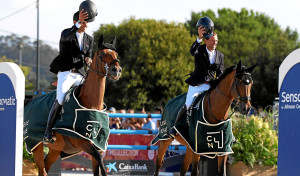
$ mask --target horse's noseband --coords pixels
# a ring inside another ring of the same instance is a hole
[[[110,67],[113,63],[118,62],[119,63],[120,62],[119,59],[114,59],[109,65]]]

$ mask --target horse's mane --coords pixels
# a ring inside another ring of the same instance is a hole
[[[230,73],[237,68],[236,67],[235,65],[233,66],[231,66],[224,71],[219,78],[214,80],[210,85],[211,85],[210,89],[208,90],[209,92],[216,88],[219,83]]]

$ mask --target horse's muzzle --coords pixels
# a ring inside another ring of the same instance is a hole
[[[109,67],[108,74],[109,78],[114,81],[117,81],[121,76],[122,69],[121,67],[111,66],[113,67]]]
[[[247,105],[249,104],[244,102],[245,101],[240,101],[239,105],[239,109],[240,113],[244,115],[248,115],[250,111],[251,107],[251,105]]]

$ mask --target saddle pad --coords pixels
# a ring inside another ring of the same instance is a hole
[[[192,106],[191,113],[180,120],[178,124],[175,128],[179,134],[189,145],[193,152],[200,155],[204,155],[208,157],[213,158],[217,156],[226,155],[233,153],[232,148],[231,150],[233,136],[232,131],[232,125],[230,119],[217,124],[211,124],[207,123],[204,116],[203,107],[203,102],[206,92],[195,98]],[[166,140],[171,137],[166,132],[174,125],[177,114],[180,108],[184,105],[185,101],[186,94],[183,94],[169,101],[165,107],[160,126],[159,134],[152,140],[152,145],[154,145],[160,140]]]
[[[74,94],[75,88],[72,88],[66,95],[64,104],[61,113],[61,118],[57,120],[53,128],[54,131],[66,136],[69,136],[73,138],[90,140],[88,141],[92,142],[96,146],[98,150],[106,151],[108,143],[109,131],[109,124],[108,115],[106,112],[93,109],[88,109],[80,105]],[[56,91],[47,94],[39,97],[35,99],[26,106],[24,110],[24,139],[26,146],[27,151],[31,153],[34,149],[42,140],[45,130],[47,122],[47,118],[51,107],[55,99]]]

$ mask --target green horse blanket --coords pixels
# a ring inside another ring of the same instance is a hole
[[[76,87],[69,90],[65,98],[61,113],[61,118],[57,120],[53,128],[54,131],[59,133],[63,135],[78,139],[85,139],[90,141],[96,146],[98,150],[106,151],[108,143],[109,132],[109,125],[108,114],[104,110],[100,111],[93,109],[88,109],[80,105],[74,94]],[[42,141],[43,137],[46,127],[48,115],[51,107],[56,97],[56,91],[54,91],[36,98],[29,103],[24,109],[24,139],[26,146],[27,152],[31,153],[38,144]]]
[[[217,156],[226,155],[233,153],[232,148],[231,150],[233,136],[232,131],[232,126],[231,119],[221,122],[217,124],[211,124],[207,122],[204,116],[203,106],[203,102],[206,92],[204,92],[194,99],[194,101],[192,105],[192,109],[189,114],[185,114],[185,117],[181,119],[179,123],[175,128],[179,134],[189,145],[193,152],[200,155],[204,155],[208,157],[213,158]],[[152,145],[154,145],[160,140],[166,140],[171,138],[167,133],[170,128],[174,125],[177,115],[177,114],[181,107],[185,104],[186,94],[182,94],[169,101],[166,105],[163,112],[162,117],[160,124],[159,132],[156,137],[152,141]]]

